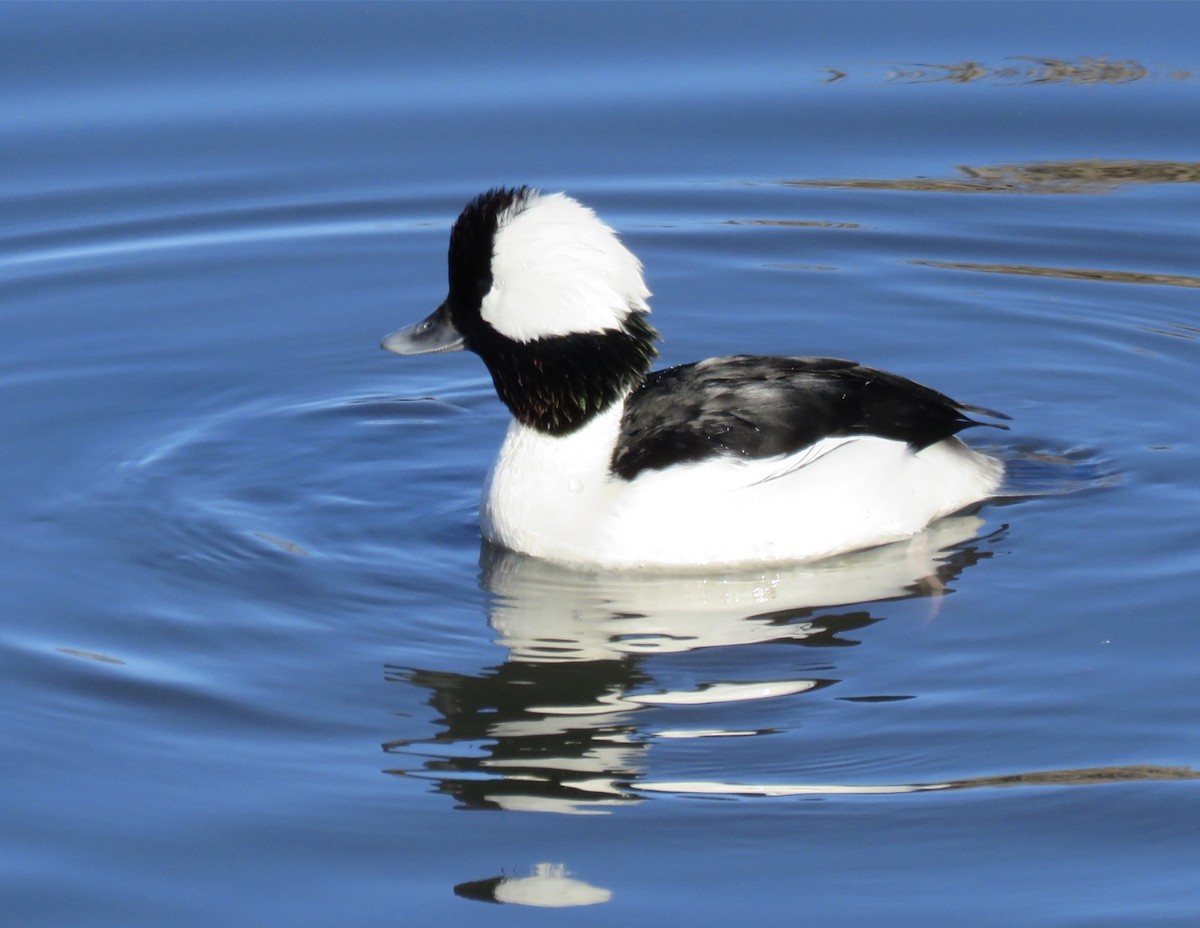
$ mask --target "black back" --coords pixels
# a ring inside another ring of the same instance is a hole
[[[966,412],[1007,419],[1003,414],[961,404],[934,390],[899,376],[840,359],[755,356],[730,356],[651,372],[626,401],[621,434],[611,462],[612,472],[629,481],[641,472],[722,455],[754,459],[791,454],[827,437],[868,435],[904,441],[916,451],[974,425],[1006,426],[972,420]]]

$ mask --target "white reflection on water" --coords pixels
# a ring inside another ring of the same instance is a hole
[[[872,795],[926,792],[986,787],[1094,785],[1135,781],[1168,781],[1200,779],[1200,774],[1188,767],[1147,765],[1123,765],[1119,766],[1039,771],[1007,775],[961,779],[937,783],[921,783],[886,785],[792,784],[783,783],[757,784],[710,781],[640,782],[636,788],[649,792],[688,795],[762,797],[776,797],[822,795]]]
[[[961,572],[991,554],[976,536],[984,522],[974,515],[965,515],[939,522],[931,530],[905,542],[821,562],[718,574],[581,571],[489,548],[483,551],[481,584],[493,596],[489,619],[507,653],[503,663],[473,674],[412,668],[389,668],[389,678],[428,690],[440,731],[430,736],[397,739],[383,746],[399,763],[389,773],[431,780],[466,807],[592,815],[643,798],[635,784],[645,777],[651,749],[659,741],[757,735],[773,731],[779,714],[762,709],[763,726],[713,726],[691,714],[707,707],[779,703],[840,682],[836,679],[781,675],[779,660],[742,662],[741,679],[709,678],[692,669],[681,686],[670,658],[705,648],[780,646],[835,648],[851,643],[840,636],[878,621],[873,604],[917,597],[936,599]]]
[[[941,593],[949,574],[957,574],[972,558],[960,550],[956,558],[948,552],[974,538],[984,523],[978,516],[964,515],[939,521],[927,531],[904,542],[819,561],[714,574],[676,574],[575,569],[498,550],[485,550],[483,585],[495,597],[489,620],[513,661],[538,662],[611,660],[635,654],[677,653],[702,648],[804,638],[824,629],[810,621],[795,621],[795,613],[826,607],[867,603]]]
[[[464,898],[504,904],[515,904],[543,908],[561,908],[591,905],[609,902],[612,896],[611,890],[595,886],[573,877],[562,863],[538,863],[528,876],[502,876],[462,883],[454,887],[455,894]]]

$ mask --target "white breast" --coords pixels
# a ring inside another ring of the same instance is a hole
[[[914,454],[905,443],[875,437],[829,438],[793,455],[755,461],[724,458],[644,472],[631,482],[612,477],[607,467],[620,426],[619,404],[568,438],[549,437],[514,422],[482,493],[481,530],[490,541],[537,557],[615,567],[650,566],[679,567],[812,559],[903,539],[923,530],[930,522],[990,496],[1000,484],[1002,464],[951,437]]]

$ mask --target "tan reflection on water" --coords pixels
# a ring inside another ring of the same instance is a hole
[[[861,224],[854,222],[811,220],[755,219],[746,220],[731,219],[723,221],[725,225],[751,225],[808,228],[838,229],[853,230],[861,228]]]
[[[1124,84],[1153,77],[1165,77],[1172,80],[1184,80],[1192,78],[1192,72],[1180,68],[1158,73],[1133,59],[1111,60],[1105,57],[1080,56],[1074,59],[1048,58],[1032,56],[1012,56],[1006,59],[1010,64],[991,66],[981,62],[965,61],[948,64],[901,64],[892,66],[887,81],[898,83],[950,83],[963,84],[987,80],[1018,85],[1059,84],[1087,85],[1104,84]]]
[[[937,192],[1059,194],[1093,194],[1106,193],[1123,186],[1138,184],[1171,184],[1200,182],[1200,162],[1138,160],[1134,159],[1089,159],[1072,161],[1053,161],[987,166],[960,165],[957,169],[963,176],[955,178],[844,179],[786,180],[781,182],[784,186]]]
[[[1196,76],[1191,69],[1147,65],[1132,59],[1111,59],[1106,56],[1084,56],[1064,58],[1032,56],[1009,56],[1000,65],[971,60],[945,63],[897,63],[889,65],[883,77],[884,82],[894,84],[975,84],[983,82],[1023,87],[1041,85],[1068,85],[1075,86],[1120,85],[1149,80],[1188,81]],[[847,68],[828,66],[819,71],[821,83],[832,84],[861,77],[861,73]]]
[[[1033,188],[1039,192],[1045,186],[1077,188],[1079,192],[1088,192],[1094,188],[1110,189],[1121,185],[1192,183],[1200,181],[1200,162],[1162,161],[1127,159],[1087,159],[1072,161],[1051,161],[987,167],[962,166],[958,169],[973,178],[1012,186]]]
[[[943,269],[1057,278],[1064,279],[1101,281],[1125,283],[1165,285],[1183,287],[1200,287],[1200,277],[1193,276],[1095,269],[1061,268],[1033,266],[939,261],[924,259],[913,259],[910,264]]]

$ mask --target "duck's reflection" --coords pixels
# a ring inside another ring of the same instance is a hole
[[[780,654],[779,648],[825,649],[858,643],[846,635],[880,620],[873,603],[940,594],[955,577],[988,553],[976,539],[982,520],[968,514],[942,521],[910,541],[816,563],[712,574],[670,575],[650,573],[576,570],[489,548],[482,553],[482,585],[491,595],[490,623],[509,654],[503,664],[471,674],[388,667],[389,678],[426,688],[443,730],[428,738],[395,740],[383,746],[398,762],[389,772],[432,779],[464,807],[595,814],[610,805],[636,801],[647,749],[658,739],[731,737],[769,732],[770,725],[713,724],[724,715],[714,708],[698,725],[685,708],[793,696],[837,683],[829,658],[818,651],[800,660]],[[701,649],[736,645],[770,650],[750,660],[695,662],[681,668],[682,656]]]
[[[540,863],[526,876],[501,876],[461,883],[454,887],[455,895],[479,901],[547,908],[573,907],[606,903],[613,897],[610,890],[587,883],[572,876],[562,864]]]
[[[906,542],[810,563],[718,573],[670,574],[627,571],[583,571],[490,548],[483,553],[483,584],[493,597],[490,621],[512,660],[537,663],[615,660],[629,656],[688,651],[698,648],[806,639],[827,632],[825,616],[819,622],[809,621],[815,610],[941,593],[947,582],[980,557],[976,549],[963,544],[975,538],[983,522],[976,516],[945,519]],[[869,624],[869,617],[853,627]]]

